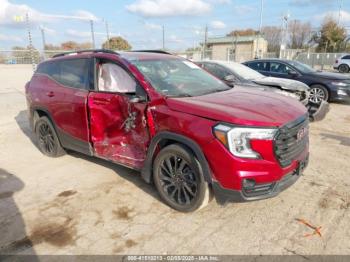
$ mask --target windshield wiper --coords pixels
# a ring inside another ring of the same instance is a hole
[[[217,89],[211,90],[208,92],[201,94],[199,95],[205,95],[213,93],[221,92],[230,90],[233,88],[229,88],[227,89]]]
[[[178,94],[166,95],[166,97],[193,97],[189,94],[185,93],[180,93],[182,94]]]

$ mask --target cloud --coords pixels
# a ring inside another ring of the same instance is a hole
[[[17,36],[9,35],[0,34],[0,41],[13,42],[23,42],[23,38]]]
[[[250,13],[256,10],[256,5],[238,5],[234,7],[234,11],[235,13],[240,15],[244,15],[248,13]]]
[[[29,13],[30,21],[31,23],[35,23],[36,24],[42,22],[46,22],[50,20],[50,19],[46,17],[40,12],[26,5],[22,4],[13,4],[11,3],[7,0],[0,0],[0,25],[10,26],[15,27],[23,27],[27,24],[25,24],[25,19],[26,13]]]
[[[207,0],[211,3],[216,4],[230,4],[233,2],[230,0]]]
[[[338,21],[339,13],[339,11],[330,11],[317,15],[314,16],[314,20],[319,21],[317,22],[321,22],[327,17],[331,17]],[[350,12],[345,11],[341,11],[340,14],[340,24],[350,23]]]
[[[88,11],[84,10],[77,10],[74,14],[75,16],[80,17],[84,19],[96,21],[99,20],[95,15]]]
[[[331,5],[335,2],[328,0],[292,0],[288,3],[293,6],[298,6],[298,7],[303,6],[307,6],[316,5],[314,6],[323,5]]]
[[[176,36],[177,35],[172,34],[172,36],[171,34],[167,40],[166,38],[167,42],[179,43],[181,43],[184,41]]]
[[[55,35],[56,34],[56,30],[50,28],[45,26],[39,26],[41,27],[39,28],[44,30],[45,34],[50,35]]]
[[[73,29],[70,29],[66,30],[65,34],[68,36],[72,37],[87,38],[91,38],[91,32],[78,31]]]
[[[126,9],[130,12],[146,17],[154,17],[177,16],[185,16],[202,15],[207,13],[211,11],[211,5],[203,0],[182,0],[184,1],[176,0],[138,0],[132,4],[126,6]]]
[[[162,26],[161,25],[148,22],[145,22],[144,25],[146,29],[151,30],[161,30],[162,28]]]
[[[59,14],[55,19],[55,16],[41,12],[27,5],[23,4],[15,4],[11,3],[7,0],[0,0],[0,25],[17,28],[22,28],[26,26],[26,22],[25,21],[27,12],[29,15],[30,24],[36,26],[40,25],[44,23],[52,22],[60,18]],[[74,13],[74,16],[84,18],[82,19],[97,20],[99,19],[96,16],[89,12],[84,10],[79,10]],[[61,17],[65,19],[65,16]]]
[[[226,24],[224,22],[217,20],[213,21],[211,21],[210,26],[211,28],[216,29],[222,29],[226,28]]]

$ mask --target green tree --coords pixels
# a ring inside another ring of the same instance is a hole
[[[117,37],[113,37],[106,41],[102,44],[102,48],[106,49],[119,50],[131,50],[132,47],[131,46],[128,42],[128,41],[123,38],[119,36]]]
[[[345,28],[337,24],[337,23],[334,19],[330,17],[326,17],[322,25],[319,35],[315,34],[312,38],[312,41],[318,44],[317,49],[315,49],[319,52],[336,52],[340,51],[343,47],[344,41],[346,37],[346,32]]]

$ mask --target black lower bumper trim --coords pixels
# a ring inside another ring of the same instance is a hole
[[[242,191],[223,188],[219,183],[220,182],[213,181],[212,186],[213,191],[216,199],[218,203],[223,205],[228,202],[242,202],[259,200],[273,197],[277,195],[281,192],[285,190],[296,182],[307,165],[308,161],[307,157],[306,160],[301,163],[297,169],[292,172],[285,175],[280,180],[275,182],[275,185],[272,190],[265,194],[260,195],[251,197],[246,196]]]

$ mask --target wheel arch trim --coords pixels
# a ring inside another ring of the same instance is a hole
[[[210,184],[212,183],[212,178],[210,168],[205,156],[200,147],[195,141],[191,139],[179,134],[166,131],[162,131],[155,135],[152,139],[149,146],[144,165],[141,171],[141,176],[147,183],[151,183],[152,174],[153,168],[153,163],[155,155],[157,148],[162,141],[170,140],[183,145],[189,148],[194,154],[201,165],[202,173],[206,182]]]

